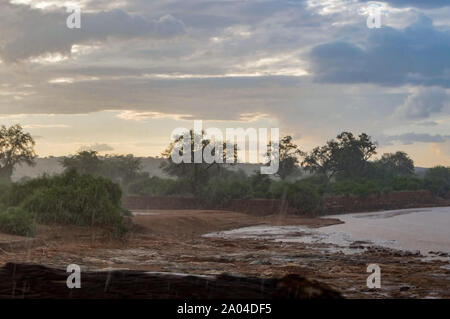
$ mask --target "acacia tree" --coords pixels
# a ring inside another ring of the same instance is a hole
[[[404,152],[399,151],[395,153],[386,153],[382,155],[381,159],[377,160],[374,164],[378,165],[382,173],[388,177],[397,176],[401,176],[405,177],[414,175],[415,170],[414,169],[414,163],[412,159]]]
[[[131,154],[126,155],[107,155],[103,158],[104,168],[103,172],[104,176],[109,178],[115,182],[117,182],[122,185],[126,188],[131,182],[141,175],[142,167],[142,162],[140,158],[136,158]]]
[[[66,171],[75,170],[82,175],[87,174],[103,176],[110,179],[114,182],[119,183],[125,191],[126,191],[129,184],[141,174],[142,164],[140,159],[136,158],[132,155],[111,155],[99,156],[97,151],[79,151],[77,154],[69,157],[65,157],[61,162]]]
[[[161,155],[167,160],[161,163],[161,167],[164,172],[171,176],[187,179],[192,194],[198,195],[201,189],[213,174],[220,175],[225,168],[225,163],[234,164],[237,160],[237,147],[233,144],[233,149],[227,152],[227,143],[220,141],[214,141],[204,138],[205,132],[198,134],[191,129],[188,134],[189,141],[185,142],[186,137],[182,135],[176,138]],[[222,163],[215,161],[208,163],[203,160],[199,163],[195,163],[194,159],[196,155],[203,155],[205,150],[209,152],[213,157],[220,158]],[[187,156],[190,160],[188,162],[174,163],[172,156],[174,152],[181,157]],[[178,147],[184,143],[183,147]]]
[[[278,176],[283,180],[285,180],[290,177],[294,177],[300,175],[300,162],[299,158],[305,155],[293,141],[291,136],[286,136],[282,138],[278,144],[279,149],[279,153],[278,158],[274,158],[274,153],[272,153],[272,146],[269,142],[268,146],[267,158],[271,160],[279,160],[279,168],[276,174]],[[266,164],[270,166],[270,163]]]
[[[333,177],[346,178],[362,177],[366,172],[368,168],[368,161],[376,152],[376,145],[367,134],[363,133],[356,137],[350,132],[342,132],[333,140],[328,141],[324,146],[314,148],[310,153],[306,155],[302,164],[304,167],[312,173],[316,173],[327,176],[329,180]]]
[[[35,141],[29,133],[24,133],[21,125],[17,124],[7,128],[3,124],[0,129],[0,179],[5,181],[10,182],[14,167],[18,164],[25,163],[31,166],[35,165],[35,161],[36,155],[34,149]]]
[[[101,175],[102,169],[102,162],[98,155],[98,151],[80,151],[75,155],[68,157],[63,158],[61,163],[63,167],[64,167],[66,171],[72,170],[76,170],[79,174],[84,175],[84,174]]]
[[[427,170],[425,174],[424,179],[425,187],[429,190],[434,194],[440,196],[450,198],[450,167],[437,166]]]

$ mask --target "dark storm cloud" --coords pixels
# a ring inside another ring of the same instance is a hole
[[[409,84],[450,87],[450,32],[436,29],[429,18],[422,16],[417,22],[403,30],[398,30],[388,27],[373,30],[370,34],[367,42],[361,45],[348,42],[331,42],[314,47],[310,54],[311,70],[315,77],[319,81],[342,83],[375,83],[385,85],[400,85]]]
[[[450,6],[450,1],[448,0],[385,0],[379,2],[384,2],[388,3],[392,6],[401,8],[406,7],[413,7],[427,9],[434,8],[438,8],[448,6]],[[373,2],[373,0],[361,0],[361,2]]]
[[[66,25],[67,16],[71,15],[63,10],[45,11],[22,5],[13,5],[3,1],[0,5],[0,27],[4,33],[0,40],[0,57],[6,61],[16,61],[49,53],[58,53],[64,55],[70,54],[72,45],[92,42],[105,41],[111,38],[125,39],[142,38],[169,38],[184,34],[185,30],[184,23],[170,15],[165,15],[157,19],[152,19],[142,15],[128,13],[118,9],[105,12],[82,12],[81,19],[81,29],[69,29]]]
[[[417,142],[424,143],[443,143],[450,139],[450,135],[441,135],[439,134],[433,135],[425,133],[415,133],[411,132],[397,135],[382,135],[377,137],[378,142],[383,145],[392,145],[392,142],[399,142],[405,145],[409,145]]]

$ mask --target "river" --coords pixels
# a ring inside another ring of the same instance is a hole
[[[431,251],[437,251],[450,253],[450,207],[440,207],[436,208],[426,208],[376,212],[374,213],[362,213],[331,216],[326,217],[338,218],[345,223],[321,228],[320,231],[330,235],[338,233],[348,234],[354,240],[369,241],[393,248],[408,250],[418,250],[424,255]]]
[[[347,214],[323,217],[327,218],[337,218],[345,223],[314,229],[303,226],[269,226],[265,225],[248,227],[208,234],[204,237],[242,238],[265,239],[281,242],[292,243],[296,242],[310,244],[330,244],[329,250],[336,251],[341,251],[346,254],[358,253],[370,246],[378,246],[401,250],[420,252],[423,256],[430,256],[430,252],[440,252],[442,256],[450,253],[450,207],[440,207],[436,208],[427,208],[396,210],[364,213]],[[358,243],[359,248],[355,248],[355,242]]]

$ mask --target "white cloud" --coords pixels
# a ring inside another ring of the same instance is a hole
[[[186,119],[192,118],[192,116],[188,114],[170,114],[158,112],[141,112],[131,111],[127,110],[129,111],[125,111],[118,113],[117,117],[124,120],[141,121],[145,121],[151,119],[159,119],[168,118],[177,120]]]
[[[28,129],[39,129],[56,128],[68,128],[71,126],[64,124],[27,124],[29,125],[24,125],[23,128]]]

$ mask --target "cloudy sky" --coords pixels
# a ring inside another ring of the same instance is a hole
[[[20,123],[36,137],[36,150],[40,156],[69,154],[90,147],[105,153],[133,153],[141,156],[158,155],[169,142],[171,130],[178,127],[192,127],[194,119],[204,120],[204,127],[279,127],[282,134],[291,134],[306,151],[345,130],[368,133],[380,143],[380,153],[402,150],[410,154],[419,166],[450,165],[450,0],[388,0],[381,2],[358,0],[104,0],[55,1],[25,0],[0,0],[0,109],[1,125]],[[66,27],[67,7],[81,7],[81,29],[70,29]],[[367,28],[367,17],[375,4],[381,12],[381,28]]]

